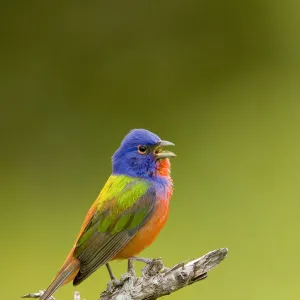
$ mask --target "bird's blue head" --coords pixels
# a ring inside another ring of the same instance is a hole
[[[145,129],[134,129],[127,134],[123,140],[118,150],[114,154],[112,158],[113,174],[121,174],[135,177],[152,178],[164,174],[163,169],[167,167],[169,170],[170,166],[168,158],[171,157],[176,156],[173,152],[167,151],[162,148],[165,146],[175,145],[170,142],[162,140],[155,134]]]

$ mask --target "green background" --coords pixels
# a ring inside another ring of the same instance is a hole
[[[203,281],[172,294],[168,299],[263,299],[298,299],[300,295],[299,273],[300,145],[299,137],[300,123],[300,42],[300,3],[294,0],[210,1],[134,1],[114,2],[94,1],[82,4],[67,1],[53,2],[30,1],[1,4],[0,88],[1,162],[0,174],[1,188],[1,298],[16,299],[23,294],[46,288],[64,260],[74,241],[86,213],[111,172],[111,157],[126,133],[133,128],[146,128],[175,143],[176,158],[172,160],[172,174],[175,186],[168,223],[153,245],[141,254],[146,257],[163,257],[165,264],[170,266],[188,258],[198,257],[211,250],[222,247],[229,247],[229,257]],[[96,299],[108,281],[107,272],[103,267],[77,288],[87,300]],[[73,285],[69,285],[56,292],[57,300],[72,299]],[[118,275],[125,272],[126,262],[113,262],[112,267]]]

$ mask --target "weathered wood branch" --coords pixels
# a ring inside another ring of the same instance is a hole
[[[222,248],[210,252],[200,258],[194,260],[187,263],[182,262],[169,269],[165,268],[161,260],[159,259],[154,260],[143,268],[142,273],[142,277],[138,278],[129,273],[124,274],[121,278],[119,283],[111,287],[109,284],[105,291],[101,293],[99,300],[152,300],[172,293],[184,287],[192,284],[207,277],[207,272],[216,267],[220,262],[226,258],[228,251],[226,248]]]
[[[184,287],[192,284],[207,277],[207,273],[223,261],[226,257],[228,252],[228,248],[222,248],[210,252],[199,258],[189,262],[182,262],[168,269],[164,267],[161,259],[155,259],[153,260],[143,268],[141,277],[137,278],[133,272],[129,272],[122,275],[120,281],[108,284],[106,290],[101,293],[99,300],[153,300],[172,293]],[[42,295],[43,291],[40,292],[26,295],[26,298],[37,298]],[[78,292],[75,292],[74,299],[76,300],[80,300],[80,296]]]

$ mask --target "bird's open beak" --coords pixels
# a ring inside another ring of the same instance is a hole
[[[154,154],[156,158],[156,160],[158,160],[166,158],[175,157],[176,155],[176,154],[170,151],[163,150],[163,147],[166,146],[174,146],[176,145],[171,142],[162,140],[158,145],[158,146],[155,151]]]

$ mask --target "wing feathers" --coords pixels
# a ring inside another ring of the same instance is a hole
[[[90,258],[89,254],[83,252],[83,255],[81,255],[77,258],[81,261],[80,270],[73,282],[74,285],[78,285],[80,283],[95,271],[101,266],[105,264],[117,255],[117,254],[129,241],[132,237],[128,236],[125,232],[114,236],[108,239],[104,244],[101,238],[100,240],[103,246],[97,249],[99,237],[95,239],[91,246],[90,250],[94,252],[93,258]]]
[[[90,220],[90,222],[78,240],[74,253],[75,257],[80,261],[80,270],[72,283],[76,286],[90,275],[98,268],[114,258],[126,245],[134,236],[137,231],[149,218],[152,214],[154,210],[156,198],[154,189],[150,187],[148,182],[144,182],[139,179],[132,178],[132,181],[127,183],[118,194],[110,192],[116,197],[110,200],[100,199],[104,205],[98,205],[98,209]],[[114,189],[114,184],[119,184],[109,179],[109,187],[105,189],[109,195],[110,189]]]

